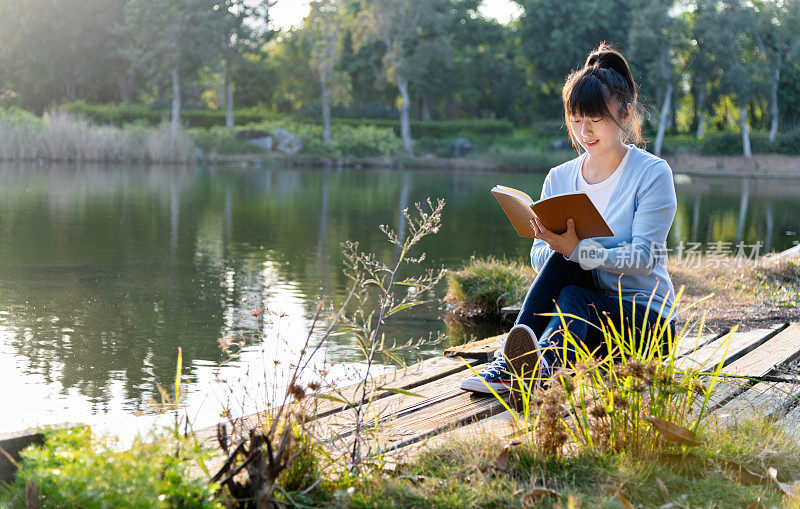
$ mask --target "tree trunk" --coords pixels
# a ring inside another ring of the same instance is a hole
[[[65,85],[65,97],[67,102],[74,102],[77,98],[77,88],[75,79],[71,78],[67,78]]]
[[[126,71],[118,75],[117,80],[118,91],[123,104],[128,105],[133,102],[133,80],[130,71]]]
[[[226,59],[225,66],[224,86],[225,86],[226,127],[230,128],[234,128],[234,104],[231,66],[230,59]]]
[[[331,116],[329,94],[330,96],[327,77],[327,72],[324,71],[320,74],[322,110],[323,132],[323,142],[329,145],[331,142]]]
[[[408,82],[406,78],[398,76],[397,81],[398,87],[401,94],[402,100],[400,115],[401,133],[401,137],[403,141],[405,149],[408,154],[413,156],[413,149],[410,126],[409,109],[410,106],[408,90]]]
[[[698,122],[696,136],[699,140],[703,137],[705,124],[704,105],[706,96],[706,81],[703,79],[699,88],[697,110]]]
[[[431,121],[431,109],[430,105],[431,101],[427,96],[422,99],[422,110],[421,112],[423,121]]]
[[[173,138],[177,135],[180,127],[181,113],[181,94],[179,70],[178,66],[176,63],[171,69],[172,93],[172,105],[171,130]]]
[[[746,104],[741,107],[741,125],[743,140],[743,153],[746,158],[751,158],[752,156],[751,148],[750,144],[749,131],[747,120],[747,106]]]
[[[774,143],[778,129],[779,118],[778,91],[780,76],[780,71],[782,60],[780,52],[777,56],[776,66],[771,78],[771,96],[770,94],[771,104],[770,110],[771,116],[771,124],[769,138],[770,143]]]
[[[662,106],[659,118],[659,125],[654,147],[654,154],[660,157],[668,118],[671,110],[671,98],[673,90],[672,84],[668,84],[666,89]]]

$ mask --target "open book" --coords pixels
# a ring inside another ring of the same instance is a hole
[[[545,227],[557,234],[562,234],[566,231],[567,219],[572,216],[575,221],[575,229],[578,238],[607,237],[615,235],[609,227],[585,191],[565,193],[534,202],[530,196],[523,192],[513,188],[499,185],[494,187],[491,191],[498,201],[518,234],[523,237],[536,238],[535,232],[530,222],[536,215]]]

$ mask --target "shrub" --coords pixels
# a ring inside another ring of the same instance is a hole
[[[132,123],[142,123],[153,126],[157,125],[171,118],[171,111],[140,104],[125,105],[113,104],[90,104],[83,101],[77,101],[59,106],[59,110],[83,117],[97,124],[106,124],[121,126]],[[186,126],[196,128],[211,128],[217,126],[225,126],[225,110],[182,110],[181,115],[182,123]],[[241,125],[269,120],[281,119],[284,115],[263,109],[253,108],[235,110],[234,118],[237,125]]]
[[[70,430],[60,430],[47,435],[43,446],[29,448],[22,452],[22,463],[14,482],[0,490],[0,506],[25,507],[26,484],[35,483],[38,487],[40,501],[43,507],[99,508],[104,507],[180,507],[219,508],[223,507],[214,494],[215,485],[191,475],[190,467],[203,456],[200,450],[183,440],[160,437],[148,442],[137,439],[128,451],[118,451],[113,441],[104,441],[93,438],[88,428],[78,428]]]
[[[519,261],[499,260],[493,257],[483,258],[472,257],[466,264],[459,269],[447,272],[447,293],[444,300],[454,306],[454,312],[466,317],[478,315],[498,315],[502,307],[520,302],[524,299],[528,289],[535,276],[533,268]]]
[[[577,154],[573,151],[553,151],[530,147],[517,149],[494,145],[486,152],[504,168],[514,170],[523,170],[546,171],[568,160],[573,159]]]
[[[800,154],[800,134],[794,133],[781,134],[776,139],[774,143],[770,143],[768,133],[763,131],[752,131],[750,135],[751,153],[769,153]],[[743,155],[743,149],[742,135],[740,132],[726,131],[727,132],[708,133],[700,142],[700,153],[704,155]]]
[[[338,126],[332,130],[332,144],[335,151],[340,155],[350,155],[358,157],[381,155],[392,155],[399,151],[403,148],[402,141],[396,137],[391,129],[369,125],[353,126]]]

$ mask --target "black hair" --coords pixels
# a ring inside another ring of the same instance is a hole
[[[562,93],[565,120],[573,147],[580,152],[580,146],[570,127],[570,116],[575,114],[586,117],[610,119],[622,129],[624,134],[624,142],[632,142],[638,145],[645,143],[639,123],[640,116],[647,114],[638,103],[637,87],[627,62],[621,53],[608,44],[603,42],[590,53],[581,69],[573,71],[566,79]],[[624,125],[619,122],[629,102],[633,106],[630,120]],[[617,109],[613,113],[610,108]]]

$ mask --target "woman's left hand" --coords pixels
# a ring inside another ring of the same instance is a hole
[[[537,237],[544,241],[550,248],[568,257],[572,254],[579,241],[574,228],[574,219],[570,217],[567,221],[567,229],[565,233],[560,235],[548,230],[540,221],[538,217],[534,217],[531,223]]]

